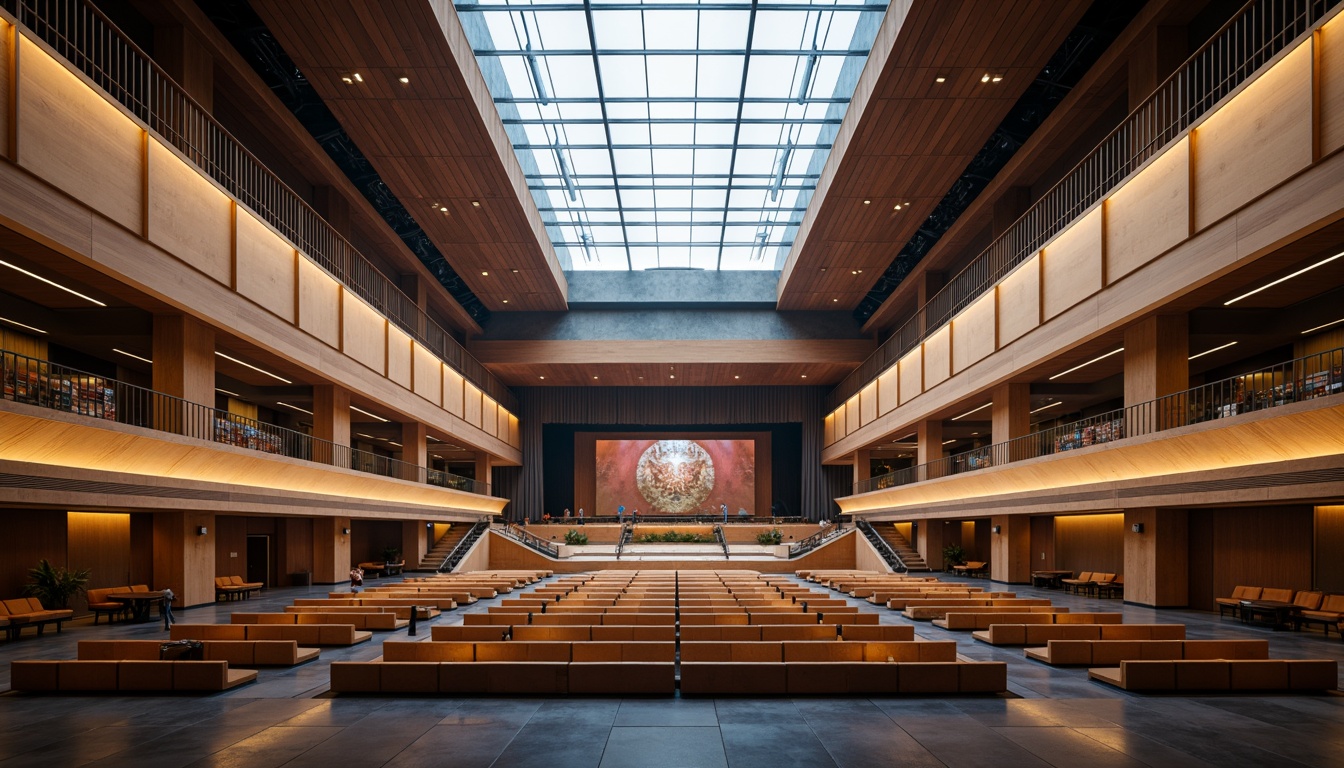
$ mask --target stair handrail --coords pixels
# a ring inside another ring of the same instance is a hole
[[[630,523],[623,523],[621,533],[616,548],[615,557],[618,561],[622,554],[625,544],[631,541],[633,537],[633,525]]]
[[[859,517],[855,522],[857,528],[864,533],[868,540],[888,564],[897,573],[909,573],[909,567],[895,550],[873,527],[868,521]]]
[[[728,543],[727,543],[722,524],[715,524],[713,528],[714,534],[722,549],[725,559],[730,559]]]
[[[842,534],[844,530],[840,524],[831,524],[812,535],[791,545],[789,551],[789,558],[798,557],[819,547]]]
[[[537,551],[554,558],[559,558],[559,548],[556,544],[533,534],[514,523],[503,523],[498,527],[494,528],[495,532]]]
[[[464,558],[472,546],[489,526],[490,522],[488,518],[480,518],[468,531],[463,537],[444,558],[436,570],[439,573],[451,572]]]

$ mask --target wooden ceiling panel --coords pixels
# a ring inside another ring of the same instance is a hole
[[[541,366],[526,364],[500,364],[486,366],[498,377],[509,386],[766,386],[832,386],[844,378],[855,366],[847,364],[818,363],[766,364],[684,363],[668,366],[657,364],[560,364]]]
[[[1014,0],[1000,3],[948,0],[912,4],[904,17],[893,11],[885,18],[862,78],[872,89],[858,88],[780,279],[779,309],[835,309],[842,295],[856,305],[877,277],[868,270],[886,266],[933,208],[946,193],[1086,10],[1088,4],[1063,0]],[[832,260],[832,243],[870,242],[884,247],[864,251],[872,259],[861,274],[821,272]],[[894,217],[894,202],[903,199],[917,205]],[[1003,77],[999,82],[980,82],[985,73]]]

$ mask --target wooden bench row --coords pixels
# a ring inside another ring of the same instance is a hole
[[[463,617],[465,625],[474,626],[494,624],[574,625],[625,624],[650,625],[674,625],[678,619],[675,613],[620,612],[612,613],[599,612],[583,613],[526,613],[501,612],[468,614]],[[879,615],[854,612],[794,613],[767,613],[742,611],[731,613],[683,613],[680,617],[681,626],[696,625],[837,624],[879,624]]]
[[[292,640],[303,646],[348,646],[368,641],[372,638],[372,632],[356,630],[352,624],[345,623],[337,624],[180,624],[173,624],[170,630],[170,640]]]
[[[388,642],[383,645],[384,661],[562,661],[566,662],[635,661],[674,661],[678,648],[673,642],[538,642],[513,640],[501,642],[434,641],[430,642]],[[956,644],[951,641],[916,641],[874,642],[833,640],[829,641],[734,642],[714,641],[680,643],[681,662],[790,662],[794,661],[895,662],[956,661]]]
[[[1005,662],[953,662],[906,662],[884,663],[854,662],[796,662],[780,663],[702,662],[682,663],[680,688],[682,695],[824,695],[847,694],[883,695],[989,694],[1003,692],[1007,687],[1007,670]]]
[[[889,599],[886,606],[890,609],[904,611],[911,610],[915,608],[944,606],[951,607],[993,607],[997,606],[1008,607],[1052,607],[1052,600],[1045,598],[1019,598],[1012,596],[1003,597],[973,595],[965,597],[951,597],[939,594],[934,596],[926,594],[914,597],[898,597]]]
[[[441,612],[455,610],[458,606],[458,601],[452,597],[412,595],[385,597],[381,596],[363,596],[340,593],[341,597],[315,598],[295,598],[292,604],[298,606],[346,605],[353,606],[408,606],[431,607]]]
[[[1044,624],[1040,625],[996,623],[983,630],[973,632],[972,637],[976,640],[993,645],[1013,646],[1030,645],[1043,645],[1053,640],[1185,640],[1186,628],[1184,624],[1104,624],[1100,623],[1082,624]]]
[[[1043,605],[1006,605],[1002,606],[948,605],[934,603],[907,607],[900,612],[907,618],[918,621],[931,621],[945,618],[949,612],[970,613],[1067,613],[1070,609],[1049,604]]]
[[[294,605],[284,606],[283,611],[287,613],[334,614],[360,614],[383,613],[390,614],[401,620],[409,621],[414,612],[418,620],[431,620],[441,615],[440,610],[432,606],[394,605],[334,605],[330,604],[312,605],[303,605],[296,602]]]
[[[431,627],[431,641],[498,641],[510,639],[541,641],[545,640],[592,641],[674,641],[676,637],[676,627],[671,625],[612,625],[540,626],[518,625],[450,625]]]
[[[231,669],[226,661],[94,660],[14,660],[10,667],[12,689],[31,692],[54,691],[69,692],[100,691],[221,691],[254,681],[258,675],[255,670]]]
[[[1024,652],[1026,657],[1054,666],[1114,666],[1125,660],[1164,660],[1269,659],[1268,640],[1249,639],[1245,640],[1051,640],[1043,647],[1026,648]]]
[[[994,625],[1000,623],[1054,625],[1083,624],[1120,624],[1123,620],[1123,613],[1086,612],[1072,613],[1022,613],[978,612],[965,613],[956,611],[948,613],[943,619],[934,620],[933,624],[941,628],[956,631],[968,631],[985,630]]]
[[[317,659],[320,653],[318,648],[300,647],[295,640],[203,640],[204,661],[225,661],[232,667],[277,666],[293,666]],[[157,640],[80,640],[77,645],[77,659],[82,660],[159,660],[161,642]]]
[[[408,620],[398,618],[395,613],[287,613],[233,613],[230,617],[230,624],[259,625],[311,625],[348,624],[357,630],[389,631],[404,628],[409,624]]]
[[[1130,691],[1149,692],[1194,691],[1284,691],[1335,690],[1338,685],[1338,664],[1336,660],[1316,659],[1294,660],[1125,660],[1115,667],[1100,667],[1088,669],[1090,679]]]

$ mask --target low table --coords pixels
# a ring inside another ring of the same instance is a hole
[[[1062,588],[1062,578],[1073,576],[1073,571],[1069,570],[1042,570],[1031,572],[1031,576],[1034,586],[1043,588],[1058,589]]]
[[[162,590],[157,591],[135,592],[116,592],[107,594],[106,599],[117,602],[129,604],[131,609],[131,623],[145,623],[150,621],[150,610],[151,606],[162,602],[166,593]]]
[[[1277,630],[1294,624],[1294,617],[1301,612],[1301,606],[1289,602],[1258,600],[1241,600],[1239,606],[1239,613],[1243,623],[1267,626]]]

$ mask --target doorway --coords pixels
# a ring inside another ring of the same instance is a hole
[[[245,580],[254,583],[259,582],[264,584],[267,588],[271,587],[270,580],[270,561],[271,557],[270,546],[270,535],[249,534],[247,538],[246,557],[246,573]]]

